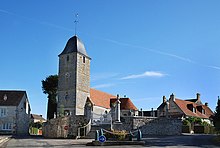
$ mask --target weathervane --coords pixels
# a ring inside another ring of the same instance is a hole
[[[77,33],[76,34],[77,27],[77,23],[79,22],[78,19],[78,13],[76,13],[75,16],[75,22],[74,20],[75,26],[75,36]]]

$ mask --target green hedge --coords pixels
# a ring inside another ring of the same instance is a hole
[[[182,128],[182,133],[190,133],[191,129],[191,126],[183,125]]]

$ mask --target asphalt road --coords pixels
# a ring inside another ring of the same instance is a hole
[[[220,147],[220,146],[217,146],[213,145],[212,139],[215,135],[182,135],[180,136],[176,136],[156,137],[151,137],[143,138],[144,142],[145,140],[145,145],[143,146],[126,145],[122,146],[106,146],[109,147],[119,148],[144,147],[150,147],[157,148],[155,147],[182,148],[195,148],[199,147],[204,148],[215,148]],[[11,139],[6,143],[2,146],[8,148],[31,148],[52,147],[63,148],[81,147],[85,147],[90,148],[88,147],[96,148],[93,146],[86,146],[86,143],[90,142],[94,139],[81,139],[77,140],[67,139],[44,139],[40,137],[17,137]]]

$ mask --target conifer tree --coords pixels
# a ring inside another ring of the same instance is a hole
[[[217,131],[220,131],[220,98],[218,95],[218,99],[216,109],[214,116],[213,120],[214,118],[214,125]]]

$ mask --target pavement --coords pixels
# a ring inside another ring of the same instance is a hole
[[[0,147],[11,138],[11,135],[0,135]]]

